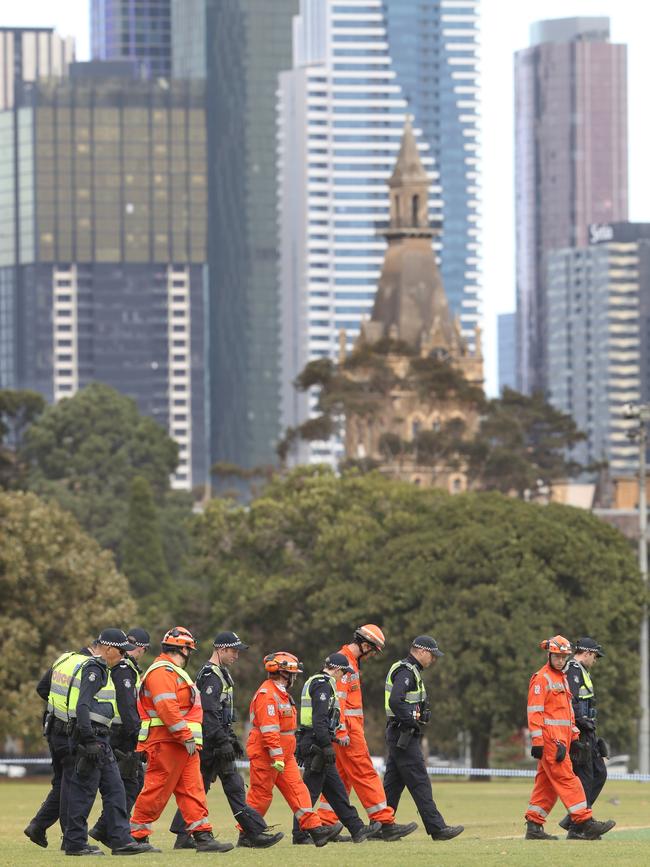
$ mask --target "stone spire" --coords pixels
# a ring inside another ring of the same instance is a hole
[[[407,117],[395,168],[388,183],[390,199],[390,221],[385,233],[388,243],[371,319],[363,328],[363,340],[373,343],[387,336],[402,341],[423,354],[461,355],[465,353],[466,345],[451,315],[431,241],[437,230],[428,223],[428,192],[430,181],[421,160],[410,117]]]

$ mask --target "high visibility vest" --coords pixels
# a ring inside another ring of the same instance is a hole
[[[201,675],[205,672],[211,672],[215,674],[221,683],[221,692],[220,701],[222,708],[222,720],[224,726],[230,726],[235,720],[236,716],[234,706],[234,685],[232,679],[229,674],[224,674],[220,666],[209,662],[206,663],[197,676],[197,685],[201,678]]]
[[[133,695],[136,701],[141,682],[141,677],[140,672],[133,659],[127,655],[123,659],[133,671],[133,686],[134,690]],[[122,721],[116,702],[116,712],[113,721],[113,725],[122,725]]]
[[[578,699],[587,701],[594,698],[595,694],[593,688],[593,684],[590,673],[581,664],[581,663],[574,659],[573,662],[579,666],[581,670],[583,678],[583,684],[579,687]]]
[[[414,706],[414,712],[418,706],[423,705],[426,701],[427,693],[423,682],[419,668],[406,660],[402,660],[394,663],[391,667],[387,675],[385,683],[385,707],[386,713],[389,718],[393,718],[395,715],[390,707],[389,701],[393,685],[393,677],[396,670],[401,667],[405,667],[414,674],[415,680],[415,689],[407,692],[404,699],[406,703]]]
[[[338,726],[340,718],[340,704],[336,689],[337,685],[335,678],[322,672],[311,676],[307,680],[304,684],[301,695],[300,718],[300,726],[307,728],[313,728],[313,712],[311,695],[309,691],[311,684],[315,681],[320,680],[325,683],[329,683],[331,687],[331,693],[328,705],[328,712],[329,726],[330,730],[335,731]]]
[[[153,670],[164,667],[171,668],[190,687],[193,705],[188,709],[180,711],[197,744],[201,746],[203,742],[202,729],[202,719],[203,715],[199,692],[192,679],[186,671],[168,660],[159,660],[151,665],[143,676],[140,688],[140,696],[147,695],[146,686],[146,678]],[[146,710],[149,718],[142,719],[138,740],[142,742],[147,740],[151,728],[166,725],[154,710]]]
[[[59,657],[52,667],[52,675],[50,691],[48,698],[48,710],[58,719],[66,723],[77,718],[76,712],[79,696],[83,668],[95,659],[75,652],[68,652]],[[107,683],[95,693],[89,716],[92,721],[109,727],[117,712],[114,684],[108,671]]]

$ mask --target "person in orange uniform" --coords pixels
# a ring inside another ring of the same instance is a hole
[[[571,744],[580,735],[575,723],[571,692],[564,671],[567,661],[573,650],[569,641],[560,634],[541,642],[540,647],[548,652],[548,662],[531,677],[528,696],[528,726],[532,741],[531,755],[539,761],[533,790],[525,816],[527,823],[526,840],[553,840],[558,838],[546,833],[543,826],[549,813],[559,798],[567,809],[573,822],[569,832],[569,839],[597,840],[617,824],[612,820],[601,822],[594,819],[585,797],[583,786],[573,770],[570,755]]]
[[[200,772],[199,751],[202,741],[202,711],[199,692],[185,668],[196,643],[190,632],[182,627],[176,627],[166,633],[162,642],[162,652],[144,674],[141,682],[138,705],[142,722],[139,737],[138,749],[147,753],[147,769],[143,788],[135,803],[131,823],[132,836],[138,840],[146,840],[152,831],[153,823],[159,818],[173,793],[189,831],[193,835],[198,852],[225,852],[234,848],[232,843],[221,843],[214,839],[209,821],[206,797]]]
[[[303,781],[295,758],[297,718],[295,703],[288,690],[293,684],[298,673],[303,672],[303,666],[293,654],[281,651],[267,655],[264,659],[264,666],[269,675],[256,692],[250,704],[250,718],[251,728],[247,743],[247,751],[250,762],[250,785],[246,802],[261,815],[265,815],[272,801],[274,785],[278,788],[291,808],[302,830],[308,833],[316,846],[321,847],[339,834],[342,824],[322,825],[312,805],[309,792]]]
[[[408,835],[417,829],[417,823],[399,824],[395,822],[394,810],[388,806],[382,782],[373,765],[365,738],[360,673],[361,661],[383,651],[386,640],[381,629],[375,624],[366,624],[356,629],[352,642],[343,646],[340,651],[347,658],[353,673],[345,675],[336,687],[341,707],[341,728],[334,743],[336,755],[336,767],[348,793],[353,789],[366,810],[370,821],[382,823],[377,836],[387,841],[392,841]],[[325,823],[330,824],[338,820],[327,801],[321,798],[319,814]]]

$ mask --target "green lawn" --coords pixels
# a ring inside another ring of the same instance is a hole
[[[293,847],[290,842],[290,816],[288,808],[278,793],[267,819],[286,833],[288,837],[270,851],[237,850],[227,854],[210,856],[232,864],[281,866],[319,864],[339,867],[443,865],[549,865],[644,865],[650,863],[650,784],[612,782],[607,785],[595,812],[597,818],[614,818],[619,826],[601,841],[592,842],[560,840],[546,843],[525,842],[522,838],[524,827],[523,817],[532,780],[502,780],[485,783],[433,778],[434,793],[443,815],[450,824],[462,823],[467,827],[465,833],[453,842],[435,843],[420,830],[405,840],[390,844],[370,841],[360,846],[349,844],[331,844],[320,850],[309,847]],[[22,830],[37,808],[47,790],[45,783],[3,782],[0,787],[0,865],[42,865],[61,862],[59,828],[50,829],[50,846],[46,851],[29,842],[22,834]],[[164,852],[160,855],[138,856],[148,865],[195,864],[196,852],[172,852],[173,838],[167,830],[174,809],[170,806],[157,826],[153,840]],[[209,795],[211,818],[221,839],[236,840],[232,818],[218,785]],[[401,821],[417,819],[412,801],[407,795],[397,817]],[[564,836],[555,823],[563,817],[562,807],[557,805],[546,828]]]

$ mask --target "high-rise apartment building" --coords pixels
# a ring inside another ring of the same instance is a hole
[[[279,353],[280,307],[278,278],[276,100],[278,72],[291,66],[292,17],[298,10],[298,0],[172,0],[174,75],[205,79],[208,138],[210,350],[211,460],[231,462],[247,467],[275,463],[275,445],[280,437],[280,376]]]
[[[103,381],[135,399],[140,409],[160,423],[180,444],[180,464],[172,484],[180,489],[203,483],[207,477],[205,350],[206,221],[207,213],[204,93],[201,83],[134,81],[131,63],[72,64],[69,79],[39,81],[23,89],[21,101],[0,114],[0,207],[9,231],[0,235],[0,387],[35,389],[56,402],[92,381]]]
[[[279,106],[281,281],[283,295],[282,386],[284,427],[302,423],[310,412],[309,397],[295,393],[292,383],[306,362],[321,357],[337,357],[340,331],[345,330],[349,349],[355,341],[363,318],[371,314],[385,247],[381,229],[390,215],[386,184],[398,152],[406,113],[413,115],[424,163],[434,182],[429,203],[429,222],[443,231],[438,248],[450,304],[471,344],[479,315],[478,287],[479,271],[478,205],[476,3],[375,0],[324,0],[318,4],[304,0],[294,25],[293,68],[280,75]],[[341,451],[340,443],[322,442],[303,448],[298,460],[333,461]],[[449,206],[445,197],[443,170],[447,171]]]
[[[91,0],[91,48],[93,58],[104,60],[132,60],[139,75],[149,78],[169,78],[171,74],[171,0]]]
[[[0,111],[12,108],[17,99],[21,100],[23,87],[39,79],[56,78],[66,75],[69,65],[75,58],[75,45],[72,37],[63,38],[51,28],[16,28],[0,27]]]
[[[519,388],[526,392],[550,386],[547,353],[549,310],[547,294],[545,258],[549,250],[586,245],[588,224],[624,221],[628,217],[626,47],[609,42],[609,18],[569,18],[540,22],[531,28],[531,46],[515,54],[515,119],[518,363]]]
[[[625,417],[624,406],[629,403],[646,403],[650,401],[650,224],[618,223],[592,225],[589,229],[590,246],[553,251],[548,255],[548,394],[552,405],[573,417],[579,428],[586,433],[588,439],[574,449],[575,457],[586,464],[606,460],[612,475],[633,474],[638,465],[638,445],[628,437],[636,422]]]

